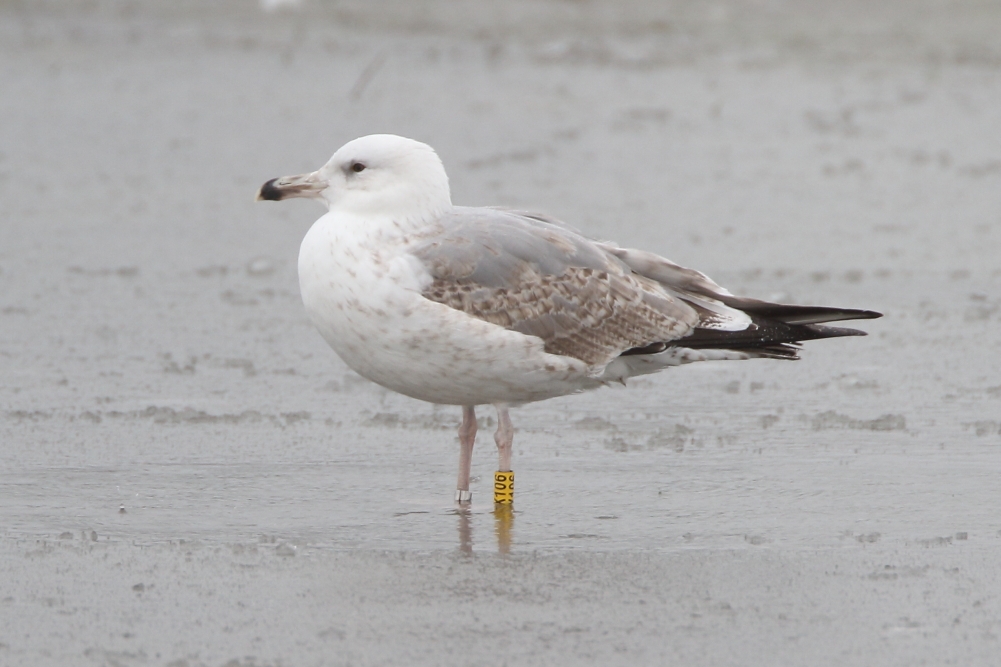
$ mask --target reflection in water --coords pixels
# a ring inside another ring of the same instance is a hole
[[[504,504],[495,504],[494,513],[498,553],[507,555],[510,551],[511,543],[511,532],[514,520],[513,506],[509,503]]]
[[[510,554],[512,540],[511,536],[514,520],[513,506],[509,504],[495,504],[493,512],[498,554]],[[469,506],[455,508],[455,513],[458,519],[459,551],[470,556],[473,552],[473,531],[472,524],[473,514]]]
[[[471,555],[473,551],[472,542],[471,509],[467,506],[457,508],[456,513],[458,517],[459,548],[462,553]]]

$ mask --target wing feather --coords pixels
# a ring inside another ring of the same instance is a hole
[[[685,336],[699,321],[695,309],[660,288],[656,282],[639,275],[594,242],[568,228],[543,219],[495,209],[459,209],[442,219],[440,231],[410,249],[424,264],[434,280],[423,292],[424,297],[494,324],[542,339],[546,352],[574,357],[594,366],[602,366],[629,349]]]
[[[483,320],[541,339],[547,352],[569,356],[600,368],[619,356],[648,358],[679,347],[701,350],[730,350],[750,356],[795,359],[798,341],[863,333],[857,330],[818,326],[823,322],[880,317],[880,313],[864,310],[778,304],[733,295],[700,272],[683,267],[655,254],[590,240],[571,227],[546,215],[499,209],[458,207],[441,218],[434,231],[415,241],[410,250],[432,276],[422,296]]]

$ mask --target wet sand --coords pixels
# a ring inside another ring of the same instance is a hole
[[[628,3],[621,15],[592,3],[516,2],[488,10],[476,3],[315,3],[267,14],[256,3],[0,2],[0,665],[546,665],[555,664],[832,665],[995,664],[1001,632],[1001,365],[1001,238],[1001,11],[989,4],[887,3],[838,6]],[[321,210],[311,203],[255,204],[255,188],[271,177],[315,169],[351,137],[389,131],[427,141],[443,156],[456,203],[543,209],[599,237],[658,252],[753,297],[881,310],[885,318],[863,324],[870,337],[808,343],[801,361],[699,364],[593,393],[526,406],[515,412],[515,513],[498,515],[489,501],[495,454],[487,422],[474,455],[473,507],[460,513],[452,505],[459,411],[392,395],[349,372],[311,328],[300,304],[294,265],[299,241]]]

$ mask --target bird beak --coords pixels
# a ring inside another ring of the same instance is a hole
[[[322,191],[328,186],[328,182],[316,172],[307,174],[288,176],[272,179],[263,184],[259,190],[256,197],[258,201],[265,200],[278,201],[294,197],[313,198],[319,198]]]

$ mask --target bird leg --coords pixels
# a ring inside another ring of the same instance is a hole
[[[459,468],[457,482],[457,488],[454,501],[461,503],[471,503],[471,494],[469,488],[472,452],[477,430],[477,423],[474,406],[463,406],[463,418],[458,431],[460,446]]]
[[[496,406],[498,418],[498,426],[494,437],[498,449],[499,459],[498,471],[507,472],[511,471],[511,461],[514,430],[509,414],[509,410],[507,406],[502,404]]]
[[[495,435],[495,441],[497,445],[499,458],[498,470],[494,477],[494,503],[500,505],[509,505],[513,503],[514,483],[514,475],[511,469],[512,448],[514,431],[507,405],[500,404],[495,406],[498,414],[498,425]]]

